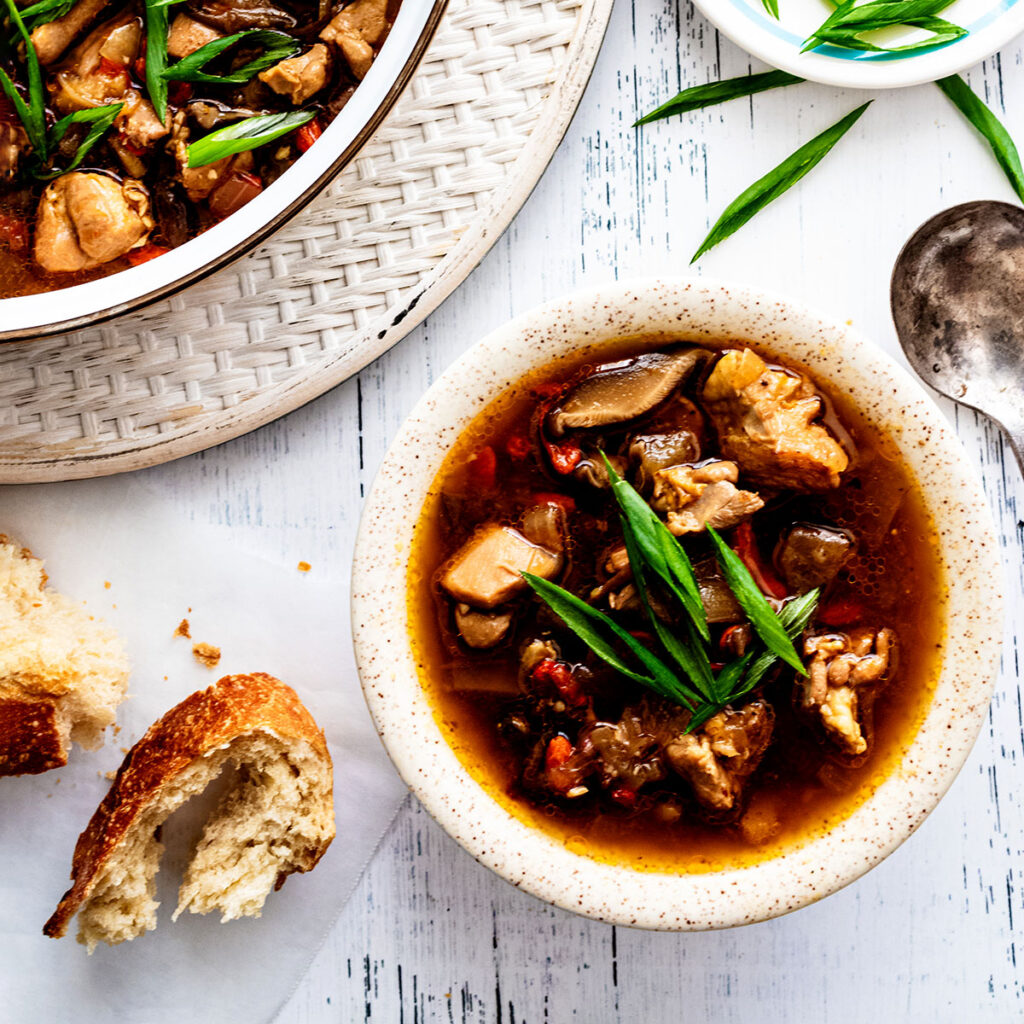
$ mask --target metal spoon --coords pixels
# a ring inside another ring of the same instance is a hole
[[[990,416],[1006,430],[1022,473],[1024,469],[1024,209],[996,201],[975,201],[954,207],[926,221],[906,243],[896,262],[891,281],[891,307],[899,339],[908,360],[923,380],[938,392]]]

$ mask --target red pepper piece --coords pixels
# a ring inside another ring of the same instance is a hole
[[[489,446],[484,446],[476,452],[469,462],[469,474],[471,482],[476,486],[485,489],[492,489],[496,484],[497,459],[493,448]]]
[[[28,222],[23,218],[10,214],[0,213],[0,238],[12,254],[22,256],[28,253],[30,246],[30,230]]]
[[[170,251],[168,247],[158,245],[150,243],[138,249],[130,251],[127,255],[127,259],[132,266],[137,266],[148,262]]]
[[[855,598],[845,597],[840,597],[829,602],[819,609],[817,618],[826,625],[835,626],[848,625],[864,619],[866,614],[866,610],[863,604]]]
[[[733,532],[734,550],[749,571],[759,589],[768,596],[778,599],[788,596],[788,588],[776,575],[771,566],[762,560],[749,520],[738,525]]]
[[[719,642],[719,647],[726,650],[728,639],[734,632],[741,627],[738,625],[733,625],[726,628],[721,635]]]
[[[544,659],[533,669],[532,676],[535,681],[542,682],[549,682],[553,684],[565,701],[572,706],[580,706],[586,702],[586,698],[580,691],[578,682],[568,665],[562,662],[551,659]]]
[[[505,450],[509,457],[516,460],[520,460],[527,457],[532,447],[528,438],[522,434],[512,434],[507,439],[505,443]]]
[[[305,153],[322,134],[323,130],[318,119],[315,118],[298,129],[296,133],[296,145],[300,152]]]
[[[552,492],[537,492],[532,495],[532,500],[538,504],[551,504],[560,506],[567,513],[575,512],[576,506],[574,499],[570,496]]]
[[[194,93],[194,87],[192,83],[186,82],[172,82],[168,84],[168,100],[171,105],[180,107],[189,101],[192,97]]]
[[[129,77],[127,66],[122,63],[101,56],[98,68],[99,74],[105,77],[112,78],[122,78],[127,81]]]
[[[545,755],[545,767],[549,771],[562,767],[569,759],[573,752],[573,747],[566,735],[558,734],[548,744]]]
[[[545,440],[544,443],[553,467],[558,473],[565,475],[571,472],[582,459],[582,451],[575,443],[568,441],[557,443]]]
[[[611,799],[623,807],[629,809],[633,809],[637,801],[637,796],[636,791],[624,786],[620,786],[611,791],[610,795]]]

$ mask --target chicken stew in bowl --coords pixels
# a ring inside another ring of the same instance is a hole
[[[437,476],[417,527],[409,597],[414,649],[439,722],[462,761],[514,814],[557,835],[579,853],[656,869],[699,870],[758,860],[825,830],[853,811],[896,764],[917,730],[937,675],[944,636],[943,588],[935,533],[918,490],[890,438],[865,422],[838,394],[826,394],[804,370],[742,345],[713,348],[666,341],[629,341],[532,374],[494,402],[464,431]]]
[[[0,87],[0,298],[43,292],[91,280],[159,256],[234,213],[272,183],[314,142],[351,96],[384,44],[401,0],[242,0],[230,4],[219,0],[41,0],[27,4],[1,0]]]

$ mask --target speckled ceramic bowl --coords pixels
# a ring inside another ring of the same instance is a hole
[[[507,324],[468,351],[434,385],[416,407],[392,445],[369,496],[357,543],[353,583],[354,636],[361,681],[377,727],[397,770],[430,813],[473,856],[517,886],[569,910],[618,924],[682,930],[733,926],[781,915],[824,897],[854,880],[888,855],[917,828],[947,790],[970,751],[986,711],[997,668],[1002,615],[997,547],[985,498],[956,438],[923,389],[885,354],[847,327],[780,298],[743,287],[679,279],[616,283],[554,301]],[[552,835],[522,823],[485,792],[449,746],[420,685],[408,634],[407,573],[415,525],[428,488],[457,436],[484,405],[527,372],[581,347],[629,336],[667,334],[694,341],[734,339],[763,343],[773,354],[807,365],[818,379],[849,395],[868,419],[890,433],[919,482],[939,534],[945,578],[954,582],[946,607],[948,627],[942,672],[920,730],[898,765],[865,802],[830,831],[750,867],[694,874],[641,871],[577,854]]]

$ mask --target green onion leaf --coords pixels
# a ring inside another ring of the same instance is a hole
[[[932,17],[923,17],[914,20],[909,26],[930,32],[930,36],[907,44],[892,46],[882,46],[860,38],[856,33],[843,30],[813,37],[804,47],[804,51],[823,44],[828,44],[845,48],[870,52],[905,53],[910,54],[933,49],[947,44],[968,34],[966,29],[940,18]]]
[[[806,627],[818,605],[821,592],[818,588],[787,602],[778,614],[778,618],[791,641],[795,641]],[[778,659],[774,652],[769,650],[763,652],[755,659],[742,683],[730,693],[727,702],[735,701],[753,689]],[[719,680],[725,672],[720,673]]]
[[[982,102],[958,74],[939,80],[935,83],[986,140],[1018,197],[1024,202],[1024,171],[1018,151],[1009,133],[988,107]]]
[[[45,98],[39,61],[29,33],[13,0],[4,0],[9,17],[25,44],[29,99],[27,104],[17,91],[16,87],[8,75],[0,69],[0,86],[14,107],[22,123],[37,158],[43,162],[47,157]]]
[[[762,0],[765,11],[777,21],[780,17],[778,4],[778,0]]]
[[[684,704],[688,702],[674,673],[658,658],[611,618],[555,584],[529,573],[521,574],[531,588],[590,648],[595,654],[622,674],[668,698]],[[650,677],[636,672],[622,659],[609,639],[604,633],[610,633],[624,644],[650,672]]]
[[[145,54],[145,81],[147,92],[158,118],[162,121],[166,121],[168,89],[163,73],[167,66],[168,54],[169,6],[182,0],[145,0],[146,49]]]
[[[804,79],[782,71],[773,71],[758,74],[739,77],[689,88],[679,93],[673,98],[645,115],[634,123],[635,127],[674,115],[714,105],[737,98],[753,95],[771,89],[804,82]]]
[[[269,30],[254,29],[240,32],[211,41],[170,67],[163,70],[162,76],[165,81],[180,81],[217,84],[245,84],[260,72],[299,51],[302,47],[294,38],[283,33]],[[248,46],[259,46],[264,52],[228,75],[215,75],[204,72],[203,68],[215,58],[242,40]]]
[[[715,529],[709,526],[706,530],[714,545],[718,561],[725,579],[756,631],[770,651],[802,674],[806,671],[784,627],[739,557],[722,539]]]
[[[207,165],[228,156],[254,149],[270,142],[300,127],[314,118],[316,112],[309,110],[255,116],[239,121],[213,132],[191,144],[188,149],[188,166],[193,168]]]
[[[30,32],[42,25],[56,20],[67,15],[76,4],[77,0],[38,0],[40,1],[22,9],[20,14]]]
[[[641,556],[685,609],[704,640],[711,638],[705,611],[694,572],[686,552],[642,496],[626,481],[622,479],[602,452],[611,487],[622,514],[634,533]]]
[[[36,173],[36,177],[42,180],[47,180],[72,171],[78,167],[95,144],[110,128],[123,108],[123,102],[99,107],[75,111],[56,122],[49,131],[49,143],[52,150],[56,148],[73,124],[89,124],[90,126],[83,140],[79,145],[70,164],[65,169]]]
[[[766,206],[784,193],[817,165],[861,116],[870,104],[869,100],[801,147],[752,185],[727,207],[693,257],[691,263],[736,231]]]
[[[950,5],[953,0],[870,0],[866,3],[855,0],[847,0],[837,7],[814,33],[805,41],[802,53],[824,43],[847,48],[880,52],[907,52],[930,48],[966,35],[966,30],[934,16]],[[929,39],[899,46],[892,47],[870,43],[858,38],[865,33],[895,26],[917,27],[934,33]]]
[[[634,582],[646,614],[661,643],[682,670],[698,693],[687,692],[694,705],[716,699],[715,683],[707,656],[699,637],[693,637],[692,624],[688,622],[691,647],[684,643],[671,631],[655,612],[651,605],[644,570],[644,560],[638,544],[636,535],[626,515],[619,515]]]

